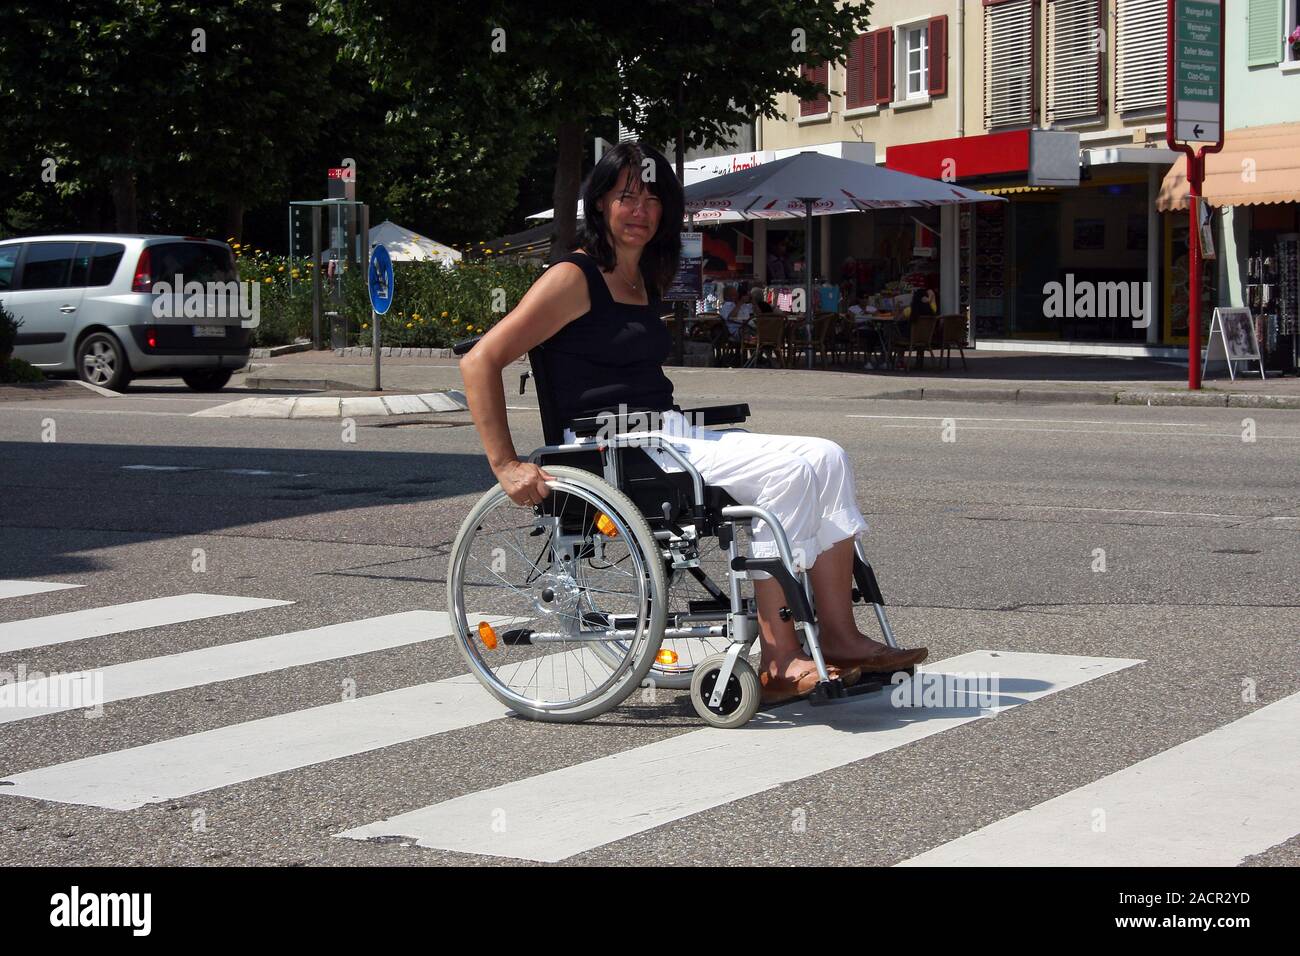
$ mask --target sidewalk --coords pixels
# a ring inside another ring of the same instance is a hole
[[[1140,359],[967,350],[967,369],[954,354],[951,369],[935,369],[930,359],[924,371],[876,372],[844,368],[834,370],[667,367],[667,373],[685,391],[725,391],[736,395],[785,389],[825,397],[950,401],[1091,404],[1172,405],[1300,409],[1300,377],[1239,377],[1234,383],[1225,376],[1206,379],[1200,392],[1187,390],[1185,366]],[[252,362],[243,385],[257,389],[299,388],[338,391],[371,391],[373,358],[324,351],[296,353]],[[424,392],[462,388],[457,359],[414,355],[381,358],[381,380],[385,396],[394,392]],[[508,387],[518,380],[513,368],[505,372]],[[516,363],[519,374],[528,369],[526,359]],[[517,394],[516,388],[507,388],[508,400]],[[720,390],[720,380],[735,381]]]

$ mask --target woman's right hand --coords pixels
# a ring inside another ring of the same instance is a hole
[[[503,490],[514,503],[521,506],[531,506],[540,502],[550,494],[550,489],[544,482],[555,479],[536,464],[516,459],[495,470],[496,476]]]

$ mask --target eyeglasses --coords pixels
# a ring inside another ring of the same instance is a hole
[[[659,198],[651,194],[643,192],[635,195],[631,195],[620,197],[615,200],[622,206],[626,208],[638,211],[644,207],[648,207],[650,203],[660,204]]]

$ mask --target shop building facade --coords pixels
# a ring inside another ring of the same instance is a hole
[[[807,103],[789,103],[786,122],[762,121],[757,135],[763,146],[780,147],[851,138],[875,142],[878,162],[899,170],[1003,195],[1009,202],[883,219],[871,213],[822,218],[825,247],[818,265],[828,276],[845,257],[896,255],[909,220],[917,237],[933,236],[942,311],[970,313],[973,338],[983,347],[1176,357],[1185,343],[1185,317],[1180,343],[1175,282],[1180,252],[1179,218],[1156,209],[1161,183],[1177,155],[1164,145],[1166,0],[975,0],[928,5],[922,18],[915,3],[882,1],[872,5],[871,26],[855,46],[862,59],[825,69],[830,89],[844,94],[818,116]],[[1078,162],[1073,176],[1060,176],[1060,162],[1044,176],[1036,153],[1059,153],[1072,147]]]

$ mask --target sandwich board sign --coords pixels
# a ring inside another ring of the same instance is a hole
[[[1202,378],[1206,367],[1212,361],[1223,361],[1227,363],[1231,380],[1235,380],[1235,362],[1258,361],[1261,379],[1266,378],[1250,309],[1237,307],[1231,308],[1218,307],[1214,309],[1202,370]]]
[[[1168,73],[1170,109],[1169,119],[1174,139],[1185,143],[1198,142],[1221,143],[1223,138],[1223,72],[1224,32],[1222,0],[1169,0],[1169,54]]]

